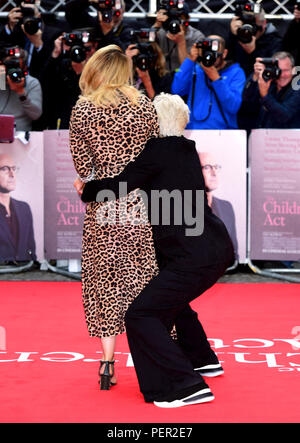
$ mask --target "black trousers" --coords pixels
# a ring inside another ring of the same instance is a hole
[[[192,310],[189,303],[212,286],[223,274],[227,267],[228,263],[211,266],[204,267],[191,271],[169,266],[165,266],[160,272],[143,290],[130,306],[125,316],[125,321],[128,341],[140,388],[146,402],[159,401],[171,401],[193,392],[205,382],[200,375],[193,368],[218,361],[210,346],[203,328],[198,319],[197,313]],[[170,331],[175,323],[177,334],[177,341],[174,341],[170,335]]]

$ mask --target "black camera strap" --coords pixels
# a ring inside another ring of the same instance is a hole
[[[229,129],[229,125],[224,113],[222,106],[218,97],[214,89],[210,83],[209,83],[206,73],[205,75],[205,79],[206,85],[210,92],[210,99],[208,112],[207,116],[203,119],[197,121],[203,122],[207,120],[210,116],[212,108],[212,95],[214,95],[217,104],[223,119],[226,125],[227,129]],[[195,89],[196,79],[196,71],[195,67],[193,72],[192,87],[191,109],[191,110],[193,114],[194,102]]]
[[[192,83],[192,90],[191,107],[191,111],[193,114],[194,104],[195,87],[196,81],[196,71],[195,67],[194,67]],[[210,97],[208,113],[206,117],[204,119],[198,120],[196,121],[202,122],[206,121],[210,116],[212,107],[212,91],[210,87],[208,86],[207,81],[206,74],[205,77],[206,83],[210,90]]]
[[[223,119],[226,125],[227,129],[229,129],[229,125],[224,113],[222,106],[216,92],[212,86],[210,85],[207,86],[212,90],[212,94],[213,93],[215,98],[220,111]]]

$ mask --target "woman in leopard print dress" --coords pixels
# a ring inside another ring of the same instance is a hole
[[[146,209],[139,197],[138,190],[134,190],[130,195],[119,200],[102,203],[89,203],[86,208],[83,232],[82,253],[82,281],[83,301],[89,336],[101,338],[103,354],[101,373],[102,389],[109,389],[110,384],[115,384],[115,376],[111,377],[113,368],[114,354],[116,336],[124,332],[124,316],[129,305],[158,271],[153,244],[152,231],[146,215]],[[93,179],[110,177],[120,174],[126,165],[138,156],[149,138],[156,137],[159,129],[156,113],[152,102],[129,84],[131,65],[130,61],[117,45],[109,45],[97,51],[86,64],[80,80],[82,94],[73,110],[70,122],[70,147],[76,171],[83,183]],[[109,367],[110,383],[108,387],[103,373],[107,375]],[[99,213],[105,216],[106,223],[99,223]],[[126,201],[127,215],[121,212],[121,203],[123,208]],[[133,224],[138,215],[143,223]],[[110,219],[111,214],[116,214],[115,219]]]

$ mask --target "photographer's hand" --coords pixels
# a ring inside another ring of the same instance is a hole
[[[212,82],[218,80],[220,77],[220,75],[218,71],[215,66],[207,67],[205,67],[201,62],[201,66],[203,70],[207,76]]]
[[[173,34],[169,32],[167,34],[167,38],[168,38],[174,42],[178,45],[185,43],[185,33],[183,28],[181,24],[180,26],[181,30],[177,34]]]
[[[199,48],[197,48],[197,43],[194,43],[190,50],[189,57],[193,62],[196,62],[198,58],[201,54],[201,51],[203,51]]]
[[[7,78],[7,82],[10,89],[10,90],[15,92],[20,96],[26,95],[25,94],[25,78],[22,78],[21,82],[19,82],[17,83],[12,81],[8,75]]]
[[[254,81],[258,81],[259,78],[262,74],[265,68],[265,65],[261,63],[262,58],[256,58],[256,61],[254,65],[253,80]]]
[[[143,71],[138,68],[136,68],[137,73],[143,84],[146,90],[148,97],[152,100],[155,96],[155,92],[152,83],[150,75],[148,70],[144,71]]]
[[[256,48],[256,37],[254,36],[252,36],[252,39],[250,43],[243,43],[239,41],[239,43],[246,53],[250,54],[254,52]]]
[[[184,29],[182,25],[180,25],[181,30],[177,34],[173,34],[169,32],[167,34],[167,38],[174,42],[177,46],[179,62],[182,64],[184,60],[188,57],[187,47],[186,46],[185,33]]]
[[[62,51],[63,39],[63,34],[57,38],[54,43],[54,48],[51,55],[53,59],[54,58],[58,58],[60,55]]]
[[[153,26],[156,28],[161,28],[163,24],[168,18],[167,11],[164,9],[162,9],[157,12],[156,20]]]
[[[297,8],[297,5],[295,5],[294,8],[294,16],[296,21],[299,22],[300,22],[300,9]]]
[[[82,62],[77,63],[72,61],[71,64],[72,68],[76,74],[76,75],[80,75],[81,74],[86,63],[86,60],[85,60]]]
[[[23,31],[26,36],[34,46],[37,50],[38,49],[42,48],[43,44],[42,35],[42,31],[40,28],[35,34],[31,35],[25,32],[25,30],[24,25],[21,25],[21,27]]]
[[[136,44],[130,44],[125,51],[126,56],[132,59],[135,56],[139,54],[139,50],[136,48]]]
[[[269,90],[272,80],[270,80],[266,82],[263,78],[261,73],[258,78],[257,83],[258,81],[258,86],[260,95],[262,98],[266,96],[268,94]]]
[[[236,36],[237,35],[237,31],[243,24],[243,23],[239,17],[235,16],[234,16],[231,21],[230,26],[231,33]]]
[[[99,10],[98,15],[99,23],[102,31],[104,35],[109,34],[107,33],[111,32],[114,27],[114,23],[113,20],[110,22],[105,22],[103,21],[101,12]]]
[[[8,14],[8,26],[11,32],[14,28],[19,21],[22,17],[21,9],[18,7],[10,10]]]

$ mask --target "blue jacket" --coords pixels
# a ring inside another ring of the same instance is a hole
[[[200,65],[187,58],[182,64],[176,73],[171,88],[171,93],[183,96],[188,94],[188,105],[191,112],[190,121],[185,129],[233,129],[238,128],[237,121],[237,113],[240,107],[242,100],[242,93],[246,80],[244,72],[240,66],[236,63],[229,65],[219,71],[221,78],[212,82],[208,79]],[[193,89],[194,94],[193,107],[192,103]],[[220,105],[223,111],[224,118],[220,109]],[[192,80],[195,74],[195,81]]]

